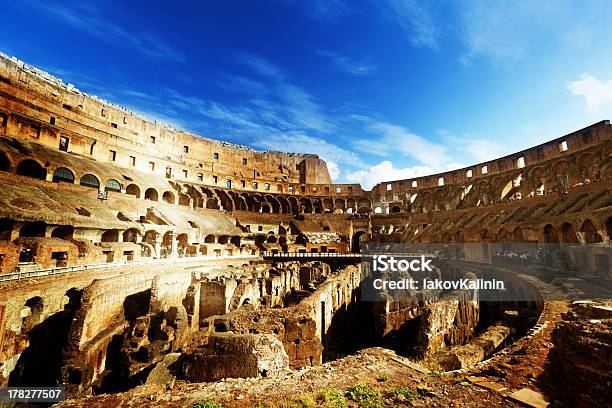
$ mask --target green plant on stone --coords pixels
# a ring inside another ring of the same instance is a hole
[[[191,408],[222,408],[222,404],[213,402],[213,401],[208,400],[205,402],[197,402],[193,404],[192,404]]]
[[[412,401],[417,399],[418,397],[418,393],[414,390],[405,387],[401,387],[393,391],[391,394],[394,398],[398,398],[399,397],[404,399],[407,401]]]
[[[316,402],[321,406],[327,408],[347,408],[347,402],[345,396],[339,391],[335,389],[327,389],[322,391],[317,395]]]
[[[380,393],[376,390],[366,385],[362,384],[358,384],[348,390],[345,394],[346,398],[347,398],[357,403],[360,408],[380,408],[385,407]]]

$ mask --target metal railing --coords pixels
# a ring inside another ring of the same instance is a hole
[[[325,252],[275,252],[267,251],[260,254],[265,258],[360,258],[366,256],[373,256],[357,253],[347,253]]]
[[[152,259],[129,261],[123,261],[99,264],[81,265],[65,267],[60,267],[23,272],[16,272],[0,275],[0,282],[40,277],[75,272],[92,270],[107,269],[122,267],[138,266],[150,264],[160,265],[167,264],[173,264],[194,261],[221,260],[228,259],[260,258],[258,255],[226,255],[224,256],[206,256],[192,257]]]

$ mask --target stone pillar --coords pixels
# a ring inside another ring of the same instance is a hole
[[[53,181],[53,172],[47,172],[46,175],[46,181],[51,182]]]
[[[163,239],[163,236],[160,234],[158,234],[155,240],[154,247],[155,254],[158,260],[159,259],[161,258],[161,247]]]
[[[171,243],[172,246],[171,251],[171,257],[178,257],[178,242],[175,238],[177,237],[177,234],[173,233],[172,232]]]

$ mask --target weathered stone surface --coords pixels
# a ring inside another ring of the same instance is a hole
[[[156,364],[147,377],[146,381],[145,383],[150,385],[155,384],[165,386],[172,385],[176,377],[178,367],[171,367],[178,365],[177,362],[181,356],[181,353],[170,353],[165,356],[163,360]]]
[[[196,351],[188,357],[185,366],[185,376],[192,381],[214,381],[224,378],[250,377],[265,376],[272,372],[288,368],[289,360],[281,342],[274,335],[260,334],[252,334],[238,335],[230,333],[223,333],[210,336],[208,345]]]

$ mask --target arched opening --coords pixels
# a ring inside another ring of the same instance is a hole
[[[147,231],[141,241],[150,245],[154,248],[155,248],[157,240],[157,239],[159,235],[156,231],[152,230]]]
[[[608,218],[606,221],[606,231],[609,240],[612,240],[612,217],[608,217]]]
[[[356,253],[360,252],[363,246],[368,240],[368,236],[366,232],[362,231],[357,231],[353,236],[351,242],[351,248],[352,252]]]
[[[397,213],[401,212],[401,208],[398,206],[394,206],[391,208],[391,212],[393,213]]]
[[[179,234],[176,238],[177,243],[177,247],[179,254],[179,256],[185,256],[189,255],[189,248],[188,235],[185,233],[181,234]]]
[[[177,204],[184,206],[190,206],[190,198],[188,195],[184,194],[179,194],[179,203]]]
[[[19,231],[19,237],[45,237],[47,225],[43,222],[37,221],[38,222],[33,222],[25,224]]]
[[[79,184],[82,186],[99,189],[100,185],[99,179],[95,176],[91,174],[86,174],[81,177],[80,182]]]
[[[572,224],[566,222],[562,224],[561,229],[564,244],[565,243],[578,243],[579,241],[576,234]]]
[[[0,219],[0,241],[7,241],[11,240],[11,237],[14,223],[13,222],[13,221],[7,218],[4,218]]]
[[[0,152],[0,171],[4,171],[7,172],[11,170],[11,165],[10,161],[8,157],[5,152]]]
[[[362,198],[358,200],[357,204],[358,212],[364,213],[368,213],[370,211],[371,205],[369,200],[365,198]]]
[[[233,244],[237,247],[239,248],[241,243],[241,237],[239,236],[232,236],[230,242]]]
[[[126,187],[126,194],[134,196],[137,198],[140,198],[140,193],[141,191],[139,187],[135,184],[131,184]]]
[[[513,242],[524,242],[524,238],[523,231],[521,227],[516,227],[513,232]]]
[[[584,239],[586,243],[597,243],[604,242],[602,238],[597,231],[597,230],[593,223],[590,219],[586,219],[581,226],[580,231],[584,233]]]
[[[342,211],[346,210],[345,209],[345,201],[342,199],[339,198],[335,200],[334,204],[336,208]]]
[[[39,295],[34,297],[30,298],[26,301],[24,306],[28,307],[30,310],[30,314],[26,317],[23,320],[24,331],[28,331],[40,323],[43,319],[43,313],[44,305],[43,300]]]
[[[119,231],[116,229],[111,229],[113,230],[108,230],[103,233],[101,237],[101,242],[118,242],[119,235]]]
[[[19,175],[25,176],[42,180],[46,180],[46,172],[44,168],[37,162],[33,160],[27,159],[19,163],[16,173]]]
[[[57,183],[62,182],[71,183],[69,184],[74,184],[74,179],[75,179],[74,175],[71,170],[68,169],[63,167],[60,167],[55,170],[53,174],[53,178],[52,181]]]
[[[58,238],[66,240],[69,240],[73,239],[74,229],[74,227],[70,226],[59,226],[54,229],[51,234],[51,237]]]
[[[302,197],[300,200],[300,204],[302,212],[305,213],[312,213],[312,209],[313,209],[311,201],[307,198],[306,197]]]
[[[277,238],[273,235],[269,235],[266,241],[268,243],[277,243]]]
[[[378,206],[379,207],[375,207],[374,212],[376,214],[381,214],[383,212],[382,207]]]
[[[145,197],[144,195],[145,200],[156,201],[158,201],[158,192],[153,188],[148,188],[145,192]]]
[[[549,243],[559,243],[559,236],[557,228],[550,224],[547,224],[544,228],[544,242]]]
[[[163,235],[162,242],[162,255],[165,257],[172,253],[173,239],[174,235],[173,231],[168,231]]]
[[[322,203],[324,212],[327,213],[331,213],[333,212],[334,204],[333,200],[330,198],[324,198]]]
[[[175,197],[173,193],[169,191],[167,191],[163,193],[162,200],[165,202],[170,204],[174,204],[175,202]]]
[[[108,180],[105,187],[105,191],[121,192],[121,185],[118,181],[114,179],[109,179],[111,180]]]
[[[221,244],[227,244],[229,241],[229,237],[224,235],[218,238],[218,243]]]
[[[211,234],[210,234],[206,236],[204,240],[205,243],[215,243],[215,236]]]
[[[138,230],[134,228],[126,229],[123,233],[123,242],[128,242],[137,243],[138,239]]]

